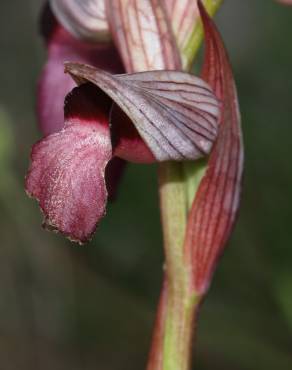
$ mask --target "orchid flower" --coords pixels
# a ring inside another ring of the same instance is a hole
[[[45,225],[60,231],[73,240],[84,242],[90,238],[105,211],[107,192],[105,180],[105,169],[111,158],[118,157],[129,161],[147,163],[173,160],[177,161],[197,159],[208,154],[217,135],[217,124],[219,113],[219,103],[208,85],[200,78],[178,71],[168,71],[179,65],[179,54],[175,63],[168,55],[164,55],[164,60],[172,60],[166,65],[159,64],[156,69],[166,68],[169,70],[138,73],[113,75],[101,68],[109,61],[106,69],[120,70],[120,62],[116,67],[113,47],[94,43],[89,45],[74,38],[82,27],[77,28],[76,35],[70,34],[54,19],[47,39],[49,60],[42,75],[39,90],[39,110],[40,124],[47,136],[32,148],[32,163],[27,177],[26,186],[28,193],[37,199],[45,216]],[[72,8],[67,1],[53,1],[52,6],[59,18],[70,31],[70,20],[74,19],[75,13],[80,15],[85,8],[77,0]],[[60,101],[72,86],[68,76],[61,75],[60,68],[65,59],[71,59],[76,63],[67,63],[65,69],[81,86],[74,89],[65,99],[65,122],[61,120]],[[126,49],[126,43],[122,47],[125,68],[131,72],[130,61],[125,55],[131,55],[131,51]],[[98,33],[99,24],[86,32]],[[137,57],[136,62],[142,70],[148,69],[146,63],[143,67]],[[118,25],[116,25],[112,37],[118,37]],[[153,47],[153,58],[157,57],[154,53],[161,52]],[[92,67],[75,61],[91,63]],[[105,34],[103,22],[101,36]],[[81,31],[80,36],[85,35],[86,31]],[[166,46],[163,54],[168,52]],[[170,39],[169,52],[172,46]],[[137,53],[138,57],[143,45]],[[109,62],[114,58],[114,64]]]
[[[230,64],[220,35],[205,8],[217,9],[221,1],[160,0],[88,0],[82,2],[75,0],[52,0],[45,16],[48,60],[40,80],[38,111],[40,126],[46,136],[33,146],[30,167],[26,182],[27,193],[37,199],[45,217],[45,225],[61,232],[72,240],[84,243],[90,239],[105,211],[110,182],[106,180],[106,171],[115,158],[138,163],[159,163],[161,209],[166,259],[165,276],[147,370],[189,370],[192,333],[192,324],[202,298],[207,292],[217,260],[223,250],[233,228],[239,205],[243,164],[243,147],[236,89]],[[187,199],[183,169],[184,163],[188,162],[196,174],[196,159],[206,158],[206,164],[192,195],[191,203]],[[201,78],[184,71],[191,65],[201,33],[201,19],[207,43]],[[107,171],[111,179],[116,171]]]

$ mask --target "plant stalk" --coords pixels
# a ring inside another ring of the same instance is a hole
[[[201,179],[205,173],[206,161],[201,161],[197,163],[186,163],[168,162],[159,164],[159,192],[165,254],[164,279],[156,320],[148,363],[147,370],[190,370],[193,339],[194,335],[195,319],[197,315],[202,297],[197,294],[192,283],[192,269],[190,264],[184,256],[184,241],[189,209],[190,209]],[[190,70],[194,59],[200,46],[203,34],[201,22],[197,22],[186,46],[181,52],[185,70]],[[223,0],[205,0],[204,3],[210,15],[214,15]]]

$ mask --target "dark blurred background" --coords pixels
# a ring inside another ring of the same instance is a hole
[[[42,230],[40,213],[35,202],[26,197],[23,185],[31,144],[40,137],[35,121],[35,84],[46,55],[36,29],[41,0],[2,0],[0,4],[0,281],[0,369],[7,370],[115,370],[144,369],[148,351],[152,326],[160,288],[163,257],[158,205],[156,171],[155,166],[129,166],[122,181],[117,201],[109,206],[107,215],[91,243],[82,247],[71,244],[62,237]],[[195,357],[196,369],[207,370],[287,370],[292,368],[292,171],[290,151],[292,136],[292,8],[279,6],[271,0],[226,0],[217,18],[232,59],[240,97],[246,152],[245,183],[239,222],[215,276],[213,285],[201,311]]]

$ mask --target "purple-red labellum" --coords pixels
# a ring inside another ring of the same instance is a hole
[[[73,90],[67,98],[65,109],[65,125],[61,131],[48,136],[34,145],[31,154],[32,162],[26,180],[26,189],[29,195],[37,199],[45,217],[44,222],[45,226],[58,230],[73,240],[83,243],[89,239],[95,230],[97,224],[105,212],[107,193],[105,182],[105,168],[112,156],[112,149],[108,121],[108,116],[111,104],[110,99],[102,92],[97,92],[94,86],[87,84]]]

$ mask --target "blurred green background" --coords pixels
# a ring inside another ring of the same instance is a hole
[[[37,33],[37,17],[42,0],[2,0],[0,4],[0,222],[0,370],[94,370],[121,370],[144,369],[148,351],[152,326],[161,283],[163,257],[158,205],[156,171],[155,166],[129,166],[122,181],[117,201],[109,205],[107,215],[91,243],[83,247],[72,245],[62,237],[42,230],[40,213],[35,202],[26,197],[23,187],[24,177],[28,164],[30,145],[40,137],[35,120],[35,84],[45,57],[41,41]],[[292,8],[282,7],[271,0],[226,0],[217,18],[232,59],[240,97],[246,152],[245,183],[239,222],[215,276],[211,291],[202,308],[195,352],[195,368],[203,370],[257,370],[292,369],[292,168],[291,164],[292,108]]]

